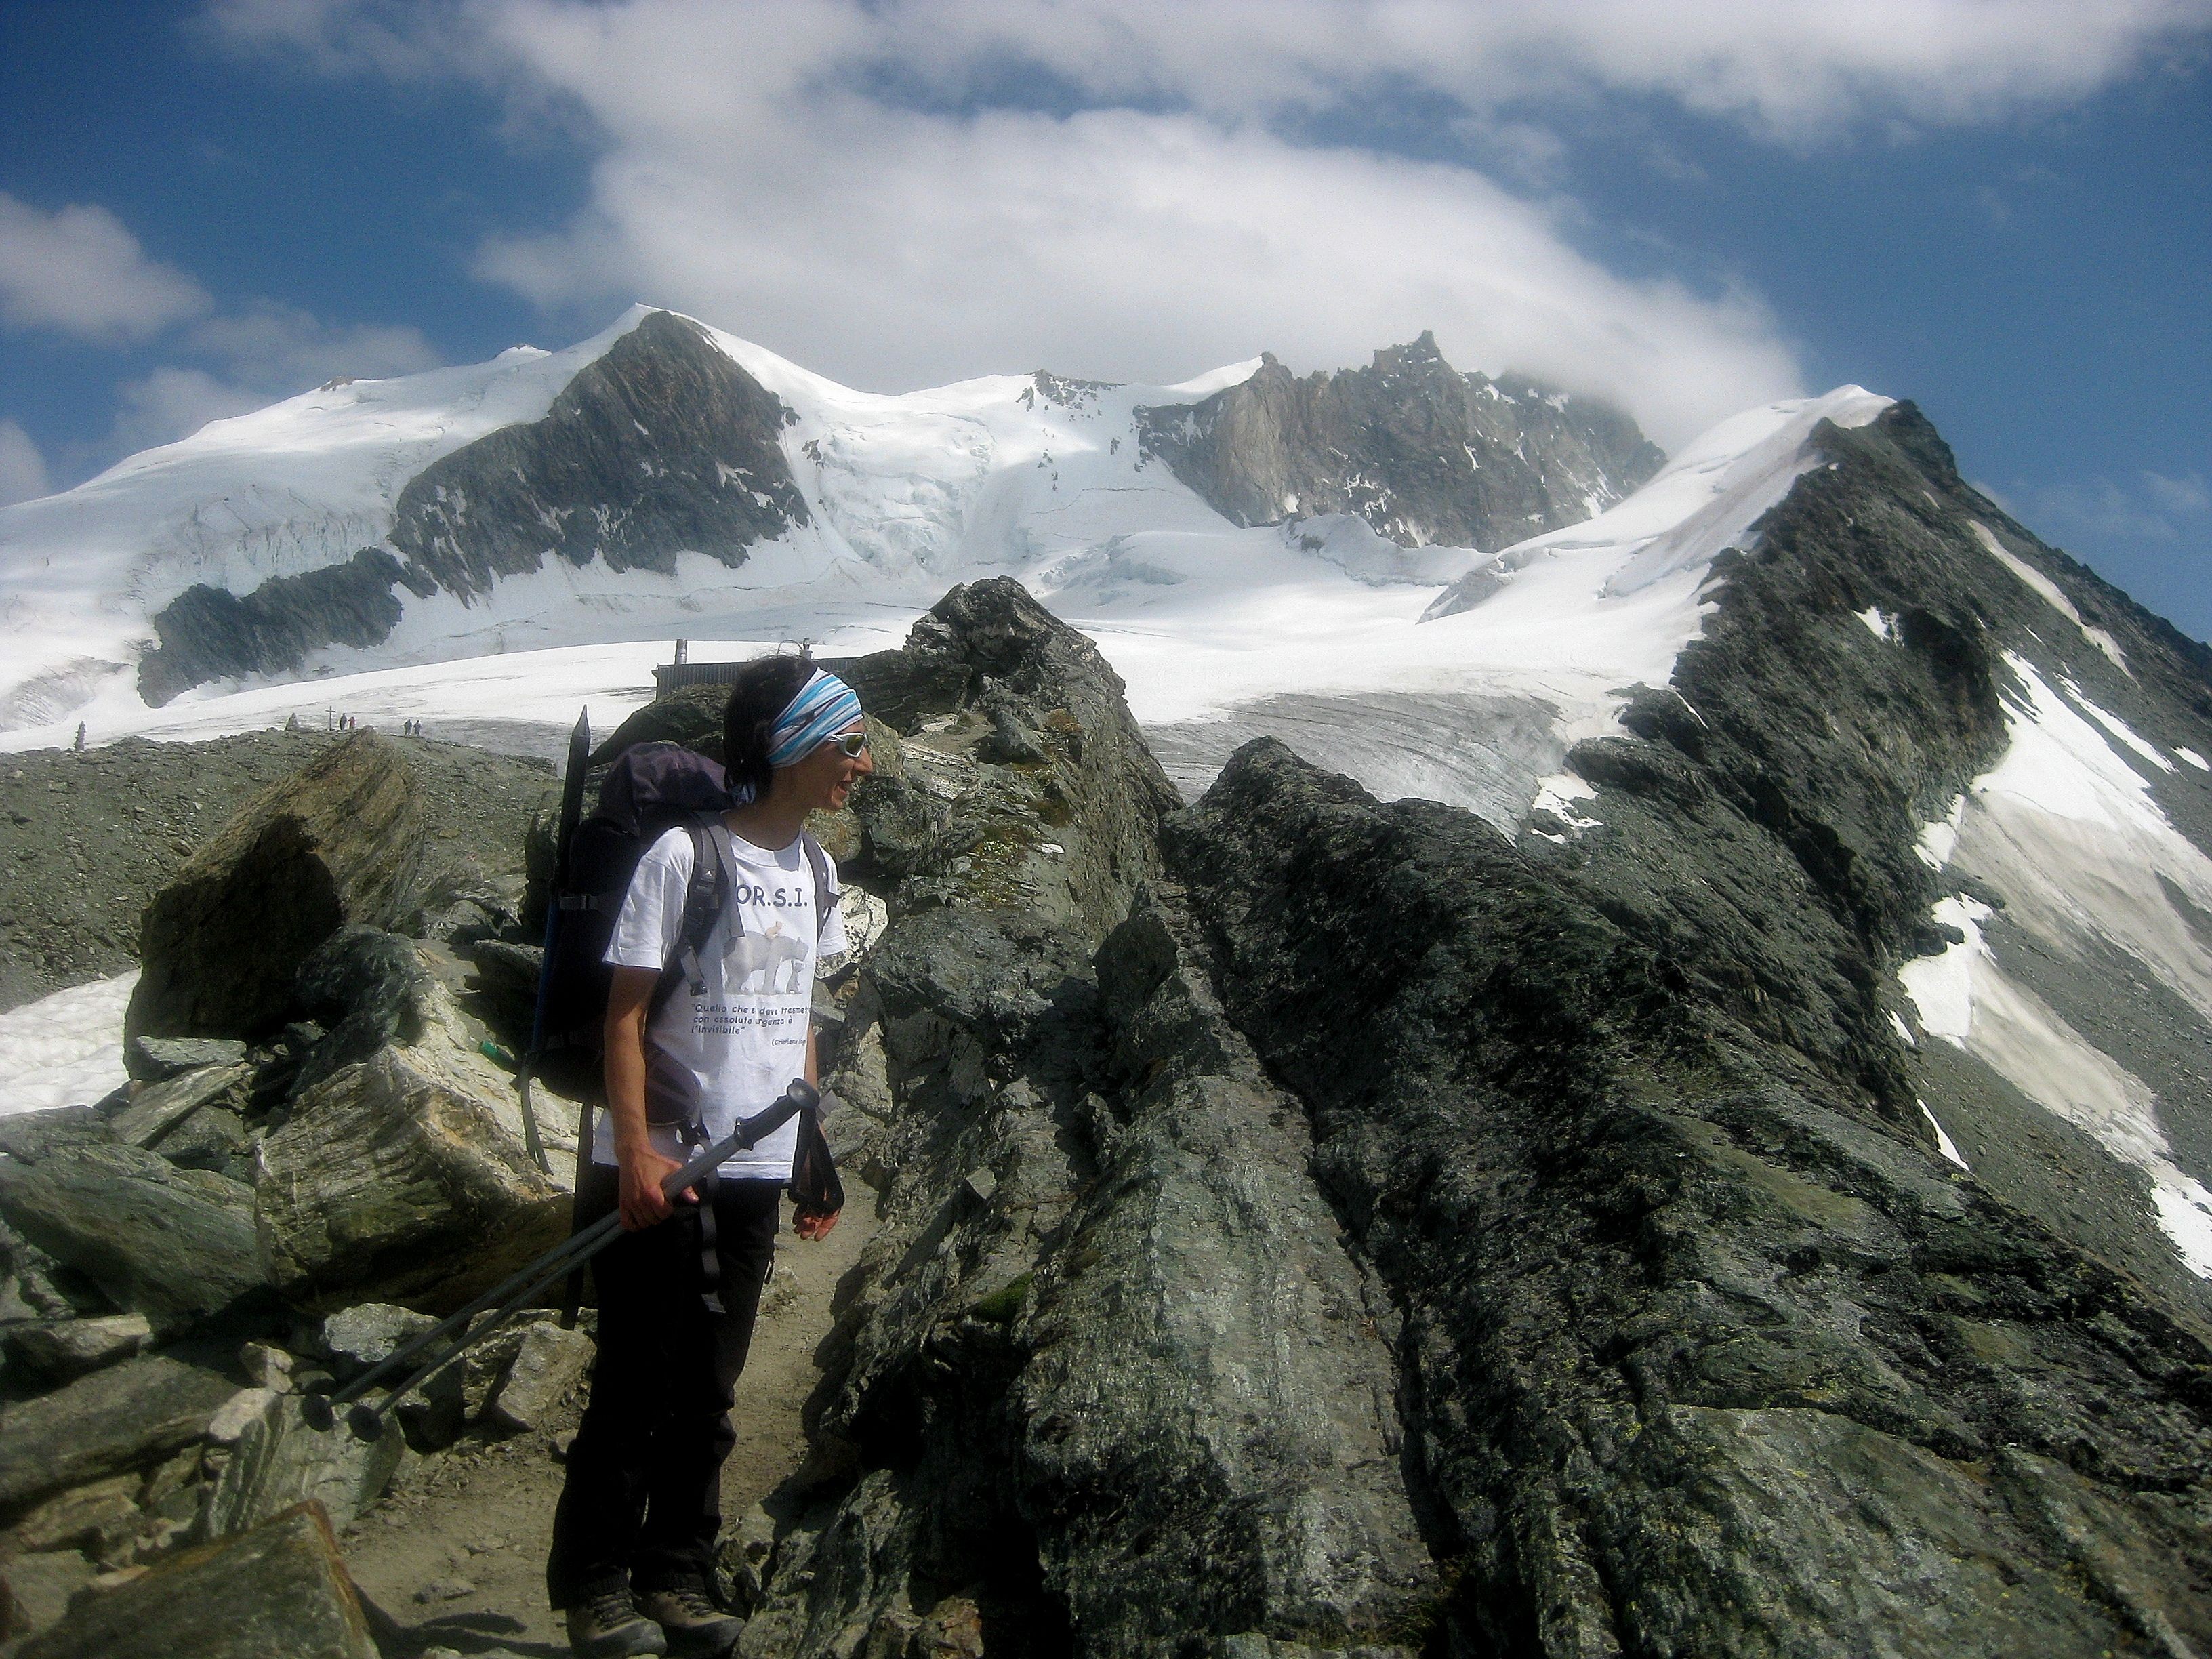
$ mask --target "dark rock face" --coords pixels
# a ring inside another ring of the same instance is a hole
[[[1438,1585],[1398,1472],[1388,1322],[1304,1170],[1307,1150],[1297,1109],[1270,1087],[1212,1001],[1179,911],[1137,895],[1158,874],[1154,827],[1174,800],[1092,647],[1006,581],[956,590],[916,629],[900,661],[855,664],[855,684],[955,686],[946,702],[872,701],[899,714],[899,773],[854,792],[865,846],[854,865],[888,888],[894,921],[857,976],[833,1083],[848,1103],[836,1122],[848,1166],[881,1176],[879,1218],[812,1412],[817,1482],[837,1500],[781,1545],[744,1652],[825,1654],[856,1624],[903,1640],[969,1607],[988,1649],[1146,1653],[1250,1632],[1333,1645],[1417,1644],[1432,1618]],[[921,802],[934,811],[928,834],[910,833]]]
[[[1507,840],[1473,817],[1414,801],[1384,806],[1267,742],[1243,750],[1200,805],[1168,823],[1169,864],[1204,920],[1224,1006],[1313,1121],[1316,1171],[1401,1311],[1406,1431],[1430,1542],[1455,1570],[1454,1640],[1470,1652],[2091,1654],[2203,1644],[2212,1631],[2212,1534],[2204,1525],[2212,1428],[2202,1292],[2151,1224],[2126,1168],[2100,1154],[2054,1169],[2022,1158],[1967,1181],[1933,1157],[1917,1101],[1954,1113],[1948,1054],[1916,1063],[1888,1029],[1897,964],[1925,951],[1939,877],[1912,853],[1916,833],[2002,750],[2009,648],[2180,743],[2197,663],[2121,600],[2081,592],[2129,653],[2130,678],[1977,548],[1970,518],[2040,547],[1962,483],[1917,412],[1900,405],[1869,428],[1819,436],[1834,465],[1810,472],[1762,526],[1755,553],[1725,557],[1719,609],[1665,690],[1639,695],[1625,720],[1635,736],[1583,745],[1569,763],[1598,788],[1590,830]],[[1857,611],[1872,605],[1899,617],[1896,643],[1869,652]]]
[[[1452,369],[1427,333],[1413,343],[1378,351],[1370,368],[1297,378],[1269,356],[1255,375],[1191,407],[1156,407],[1139,411],[1145,455],[1163,458],[1182,481],[1234,523],[1255,526],[1332,514],[1355,514],[1377,532],[1403,545],[1468,546],[1487,551],[1586,518],[1620,500],[1656,471],[1665,459],[1623,413],[1590,399],[1573,398],[1516,376],[1498,381]]]
[[[365,732],[341,743],[251,804],[192,856],[148,907],[141,928],[142,979],[134,991],[126,1021],[126,1041],[139,1035],[256,1037],[276,1027],[292,1005],[296,972],[310,952],[343,923],[391,926],[422,902],[432,838],[413,773],[392,745]]]
[[[242,675],[288,673],[324,645],[372,647],[386,640],[403,616],[402,588],[421,598],[442,591],[470,598],[489,592],[499,578],[536,571],[550,554],[580,565],[599,559],[613,570],[673,571],[678,552],[695,551],[737,567],[753,544],[808,521],[809,512],[777,442],[789,411],[689,322],[661,312],[648,316],[566,386],[543,420],[497,429],[426,467],[401,493],[386,547],[362,548],[348,562],[294,576],[273,577],[242,596],[202,584],[186,589],[152,618],[158,642],[139,665],[140,694],[157,707],[198,684]]]
[[[405,577],[399,562],[382,549],[363,548],[349,561],[294,576],[273,577],[243,596],[200,583],[185,590],[152,617],[158,643],[139,663],[140,695],[152,706],[161,706],[185,690],[207,682],[251,674],[280,675],[296,668],[310,652],[329,643],[365,647],[380,643],[399,623],[403,607],[395,590]]]
[[[1875,1046],[1850,1032],[1861,992],[1828,967],[1751,992],[1711,982],[1664,915],[1638,914],[1596,873],[1566,876],[1468,816],[1411,801],[1385,807],[1264,742],[1243,750],[1202,804],[1170,828],[1175,859],[1218,939],[1226,1006],[1314,1116],[1317,1172],[1403,1310],[1407,1426],[1438,1549],[1459,1566],[1453,1624],[1474,1652],[1852,1653],[1874,1632],[1900,1653],[2099,1653],[2166,1620],[2198,1642],[2212,1629],[2212,1540],[2189,1515],[2212,1451],[2204,1341],[2122,1277],[1971,1184],[1950,1180],[1903,1111],[1868,1090]]]
[[[488,592],[499,577],[535,571],[550,553],[579,565],[600,559],[611,568],[673,572],[678,551],[695,551],[737,567],[754,544],[807,522],[809,514],[777,442],[787,414],[782,404],[687,321],[665,313],[650,315],[568,384],[543,421],[497,430],[426,468],[403,491],[389,540],[426,583],[465,596]]]

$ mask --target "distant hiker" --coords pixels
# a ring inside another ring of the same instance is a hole
[[[743,1627],[713,1595],[712,1553],[720,1526],[720,1473],[736,1437],[728,1417],[773,1253],[782,1188],[792,1180],[799,1127],[789,1124],[672,1207],[659,1183],[682,1164],[685,1139],[669,1119],[692,1122],[708,1141],[776,1101],[794,1076],[817,1081],[811,1002],[818,956],[846,949],[832,863],[801,830],[809,811],[842,807],[853,785],[872,770],[860,702],[851,689],[803,657],[769,656],[740,669],[726,706],[724,738],[732,806],[697,837],[722,868],[720,918],[701,949],[682,949],[696,852],[692,826],[668,830],[642,854],[622,902],[605,959],[615,969],[605,1024],[606,1103],[578,1190],[579,1218],[619,1208],[626,1232],[592,1262],[599,1320],[590,1399],[568,1454],[547,1568],[548,1591],[579,1656],[724,1654]],[[805,1241],[825,1237],[837,1215],[799,1207],[793,1230]]]
[[[75,734],[74,747],[75,750],[81,752],[86,749],[88,730],[86,722],[81,721]]]

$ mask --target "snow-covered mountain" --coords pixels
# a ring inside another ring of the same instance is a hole
[[[1266,359],[1163,388],[1003,376],[894,398],[854,392],[672,313],[637,311],[593,342],[398,381],[332,386],[132,460],[75,491],[0,514],[9,650],[9,749],[127,732],[200,736],[343,711],[543,751],[587,702],[599,726],[637,703],[672,635],[731,656],[803,635],[829,653],[889,644],[953,581],[1012,573],[1102,646],[1170,776],[1193,794],[1252,736],[1274,736],[1378,794],[1445,801],[1567,860],[1626,843],[1650,813],[1685,838],[1712,788],[1785,845],[1846,930],[1912,942],[1873,988],[1922,1088],[1930,1134],[1995,1189],[2212,1312],[2212,658],[1972,491],[1917,411],[1856,387],[1746,412],[1701,437],[1631,493],[1656,459],[1616,414],[1449,369],[1425,341],[1378,355],[1373,368],[1299,381]],[[1680,881],[1732,883],[1714,842],[1685,855]]]
[[[0,589],[10,647],[0,728],[122,715],[131,697],[156,707],[191,689],[566,642],[697,632],[806,588],[921,602],[958,574],[1011,569],[1043,589],[1112,575],[1128,537],[1297,522],[1302,545],[1364,576],[1445,579],[1468,556],[1401,553],[1440,542],[1485,551],[1601,510],[1651,473],[1661,459],[1625,416],[1540,386],[1454,372],[1427,340],[1377,355],[1374,368],[1296,380],[1270,358],[1157,388],[1003,375],[896,398],[858,394],[694,320],[639,307],[600,336],[558,354],[518,347],[489,363],[380,382],[340,381],[130,459],[73,491],[0,512]]]

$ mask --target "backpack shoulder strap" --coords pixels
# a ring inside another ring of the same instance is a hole
[[[693,867],[687,884],[683,916],[677,944],[664,968],[648,1006],[648,1018],[658,1014],[673,995],[678,984],[689,981],[696,995],[705,988],[700,954],[724,911],[727,893],[726,872],[711,833],[711,816],[702,814],[685,823],[693,848]],[[741,921],[733,915],[732,927],[741,927]]]
[[[817,918],[816,939],[817,942],[831,913],[838,902],[840,893],[830,879],[828,855],[817,839],[803,828],[800,832],[800,842],[813,876]]]

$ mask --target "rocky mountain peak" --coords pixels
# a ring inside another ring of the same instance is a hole
[[[157,706],[191,686],[229,675],[287,673],[323,645],[374,646],[399,623],[401,592],[482,598],[502,578],[537,572],[548,558],[672,574],[679,550],[740,567],[755,546],[809,522],[810,511],[780,446],[781,432],[796,416],[686,318],[651,311],[563,387],[544,418],[501,428],[425,466],[402,490],[385,547],[362,549],[349,562],[270,580],[243,594],[202,583],[190,586],[151,618],[156,645],[139,663],[141,695]]]
[[[1256,525],[1349,513],[1401,546],[1466,546],[1488,551],[1588,518],[1621,499],[1658,471],[1665,458],[1625,414],[1594,399],[1571,398],[1530,383],[1511,392],[1478,374],[1462,374],[1444,358],[1431,330],[1412,342],[1376,350],[1370,368],[1296,376],[1269,353],[1253,376],[1194,405],[1139,409],[1139,434],[1147,454],[1162,456],[1181,480],[1233,523]]]

